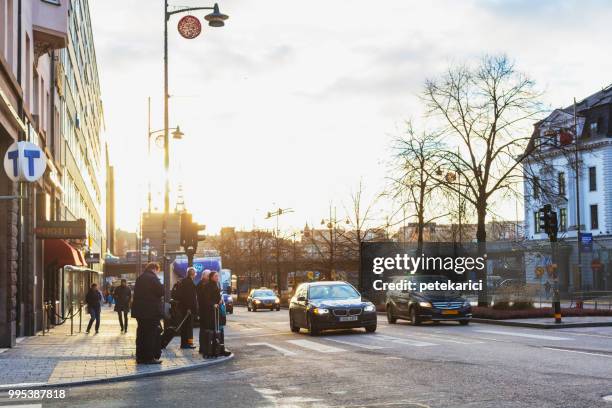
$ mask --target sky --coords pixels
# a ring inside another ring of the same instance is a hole
[[[472,62],[486,54],[505,53],[515,61],[518,69],[530,75],[544,93],[543,101],[551,107],[566,106],[612,83],[612,53],[607,52],[612,34],[612,5],[609,1],[517,0],[472,1],[352,0],[219,0],[220,11],[231,16],[222,29],[203,26],[202,35],[189,41],[177,33],[177,15],[169,22],[170,127],[178,125],[186,136],[170,145],[172,198],[174,204],[180,183],[187,209],[213,234],[223,226],[273,228],[274,221],[265,219],[267,212],[277,208],[291,208],[294,212],[281,217],[281,229],[292,230],[329,218],[330,206],[337,209],[339,219],[349,206],[350,196],[362,181],[367,201],[385,188],[393,138],[402,132],[405,121],[424,122],[421,95],[425,79],[438,77],[451,64]],[[163,0],[91,0],[90,5],[105,117],[105,137],[109,144],[111,162],[115,166],[117,227],[137,231],[140,211],[146,210],[148,183],[152,184],[154,209],[163,209],[163,156],[154,139],[151,156],[147,154],[147,97],[151,97],[153,131],[163,127]],[[500,216],[515,220],[516,208],[497,204]],[[202,1],[178,0],[173,6],[212,5]]]

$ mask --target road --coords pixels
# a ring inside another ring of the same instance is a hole
[[[454,324],[411,326],[405,321],[391,326],[379,315],[379,330],[372,335],[360,330],[328,333],[312,338],[304,331],[296,335],[288,330],[288,311],[248,313],[244,308],[236,308],[236,313],[230,316],[226,342],[235,354],[235,359],[224,365],[175,375],[69,389],[67,401],[45,402],[44,407],[193,407],[493,407],[612,407],[612,403],[603,402],[602,396],[612,393],[612,328],[547,330],[515,328],[480,324],[461,326]]]

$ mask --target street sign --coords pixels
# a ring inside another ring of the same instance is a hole
[[[100,262],[100,253],[87,253],[85,257],[85,259],[86,263],[91,264],[99,264]]]
[[[75,221],[44,221],[39,223],[35,230],[36,237],[40,239],[87,239],[86,226],[86,222],[83,218]]]
[[[583,249],[587,251],[592,251],[593,237],[592,233],[580,233],[580,238],[579,243],[582,249]]]
[[[47,164],[46,157],[43,151],[36,145],[30,142],[23,141],[13,143],[8,149],[5,155],[4,162],[4,168],[7,175],[12,181],[21,181],[34,182],[41,178],[46,170]]]

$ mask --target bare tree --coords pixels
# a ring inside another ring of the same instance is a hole
[[[427,80],[423,97],[430,115],[441,119],[442,125],[440,130],[442,134],[458,139],[460,146],[460,151],[446,150],[447,166],[453,168],[465,182],[465,190],[439,176],[435,176],[446,188],[459,194],[469,203],[475,207],[477,223],[476,237],[482,252],[486,238],[486,219],[489,206],[496,195],[503,195],[515,190],[522,178],[521,165],[528,155],[527,149],[532,135],[528,130],[534,120],[543,110],[534,81],[516,69],[513,63],[505,55],[484,57],[476,67],[463,66],[451,67],[440,78]],[[486,270],[481,274],[484,283],[479,304],[486,305]]]
[[[394,173],[392,177],[391,195],[393,199],[400,200],[403,209],[409,211],[410,215],[404,219],[416,218],[416,228],[418,251],[422,249],[424,238],[424,231],[427,225],[440,218],[448,215],[448,212],[440,213],[442,201],[441,186],[434,176],[436,170],[445,162],[445,146],[438,133],[423,132],[417,133],[414,129],[411,122],[407,122],[407,128],[405,134],[395,139],[393,146],[395,151],[394,158]]]

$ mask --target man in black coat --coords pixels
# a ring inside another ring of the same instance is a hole
[[[113,294],[115,301],[115,306],[114,310],[118,313],[119,322],[121,327],[121,333],[127,333],[128,325],[128,313],[130,309],[130,305],[132,294],[130,289],[127,285],[126,279],[121,279],[121,285],[114,290]]]
[[[178,307],[181,315],[180,318],[183,319],[189,313],[181,328],[181,348],[186,349],[194,349],[195,347],[193,339],[193,314],[197,314],[198,307],[196,291],[196,286],[194,282],[196,271],[192,266],[187,269],[187,275],[180,283],[177,290],[177,295]]]
[[[90,288],[86,296],[86,301],[88,312],[90,315],[90,319],[85,333],[89,333],[95,320],[95,331],[98,335],[100,323],[101,307],[103,300],[103,296],[101,292],[100,292],[96,283],[93,283]]]
[[[146,265],[144,272],[135,281],[132,309],[132,317],[136,318],[138,323],[136,339],[136,354],[137,362],[143,364],[160,364],[159,356],[161,356],[160,321],[163,316],[163,309],[162,298],[164,293],[164,289],[156,274],[160,269],[159,264],[153,262]]]

